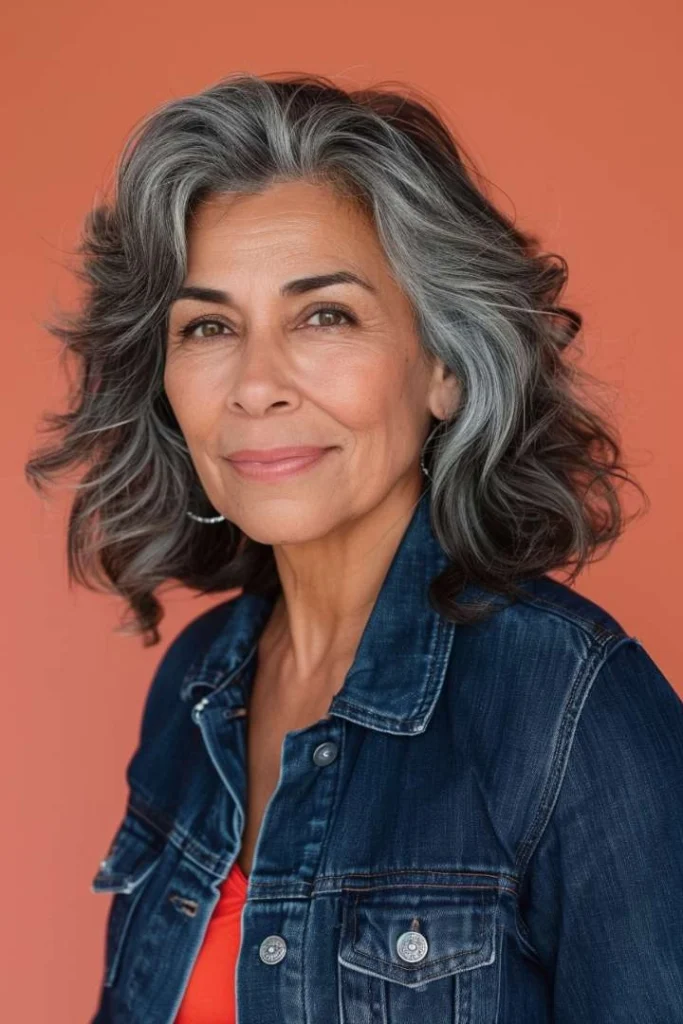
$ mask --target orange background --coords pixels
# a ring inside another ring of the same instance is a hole
[[[231,71],[318,71],[352,87],[391,78],[413,83],[434,99],[491,182],[496,202],[568,259],[571,279],[564,299],[583,313],[587,368],[616,388],[607,397],[621,428],[628,461],[652,498],[652,511],[629,529],[607,559],[583,573],[577,588],[603,605],[642,641],[680,694],[683,690],[681,667],[680,383],[683,366],[678,306],[681,290],[683,223],[680,138],[682,9],[678,0],[576,0],[569,6],[531,0],[400,4],[350,0],[337,7],[306,2],[192,5],[121,0],[113,4],[45,2],[14,4],[1,26],[4,263],[2,420],[3,530],[3,692],[2,993],[2,1019],[25,1024],[74,1024],[91,1019],[100,980],[107,897],[93,895],[88,887],[122,812],[125,796],[124,767],[135,746],[142,701],[162,651],[185,622],[215,601],[176,591],[168,599],[162,644],[144,651],[137,640],[113,634],[122,606],[112,597],[66,589],[64,546],[67,491],[45,507],[23,480],[23,467],[42,409],[60,407],[65,385],[57,360],[58,343],[41,329],[41,322],[78,293],[66,269],[96,188],[107,185],[118,150],[133,123],[159,102],[201,89]]]

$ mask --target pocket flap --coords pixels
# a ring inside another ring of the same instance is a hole
[[[338,959],[345,966],[413,987],[447,975],[493,963],[495,956],[495,935],[498,894],[496,890],[420,886],[357,891],[345,890],[343,894],[342,924]],[[419,932],[417,939],[406,933]]]
[[[91,892],[130,893],[145,880],[157,863],[165,845],[166,838],[140,817],[129,807],[111,842],[107,853],[91,883]]]

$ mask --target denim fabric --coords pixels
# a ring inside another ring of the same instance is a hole
[[[236,980],[238,1024],[666,1024],[683,1023],[683,703],[642,645],[601,607],[547,575],[524,582],[524,598],[505,603],[484,623],[456,627],[430,606],[426,587],[448,561],[432,530],[428,492],[420,499],[391,564],[348,673],[325,718],[284,736],[280,776],[264,815],[249,882]],[[245,593],[195,618],[173,641],[154,674],[145,704],[138,746],[127,767],[128,805],[91,886],[95,892],[111,894],[99,1006],[91,1024],[172,1024],[223,882],[239,851],[246,795],[245,703],[255,673],[257,642],[275,600]],[[285,955],[275,963],[261,958],[265,938],[285,940]],[[314,754],[324,742],[335,757]],[[471,585],[467,599],[488,595]]]

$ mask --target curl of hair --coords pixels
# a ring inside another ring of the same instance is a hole
[[[69,581],[122,595],[132,615],[120,631],[142,634],[145,646],[158,642],[163,608],[155,592],[170,581],[205,594],[236,589],[275,595],[280,589],[272,548],[249,538],[230,521],[206,527],[188,518],[186,510],[212,514],[163,386],[168,310],[186,272],[186,228],[197,203],[217,193],[258,193],[274,182],[302,179],[328,184],[355,202],[371,217],[390,266],[410,300],[425,357],[438,356],[459,379],[462,399],[426,459],[431,477],[431,521],[450,564],[430,585],[430,599],[440,613],[456,622],[473,622],[490,615],[491,605],[458,603],[459,592],[471,581],[514,600],[520,581],[564,567],[571,582],[587,562],[607,553],[629,519],[619,499],[620,485],[629,482],[649,501],[624,467],[616,429],[579,392],[590,375],[567,359],[565,349],[583,327],[579,313],[558,304],[568,276],[564,258],[541,250],[536,236],[521,231],[486,195],[485,181],[430,102],[409,88],[376,87],[346,92],[321,75],[297,74],[272,76],[235,73],[195,95],[166,102],[137,122],[116,163],[114,195],[95,204],[84,220],[76,275],[86,287],[79,309],[43,326],[63,343],[61,359],[72,356],[78,369],[63,413],[45,413],[45,428],[57,437],[33,452],[25,467],[27,479],[41,495],[47,482],[72,467],[85,466],[69,513],[67,547]]]

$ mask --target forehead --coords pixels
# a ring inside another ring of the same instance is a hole
[[[259,261],[280,257],[287,258],[310,255],[313,259],[328,258],[337,264],[341,255],[364,266],[385,264],[385,257],[370,218],[349,198],[338,193],[331,185],[296,181],[274,183],[259,194],[214,194],[199,202],[188,220],[188,262],[195,268],[212,263],[216,259],[236,264],[238,260]]]

